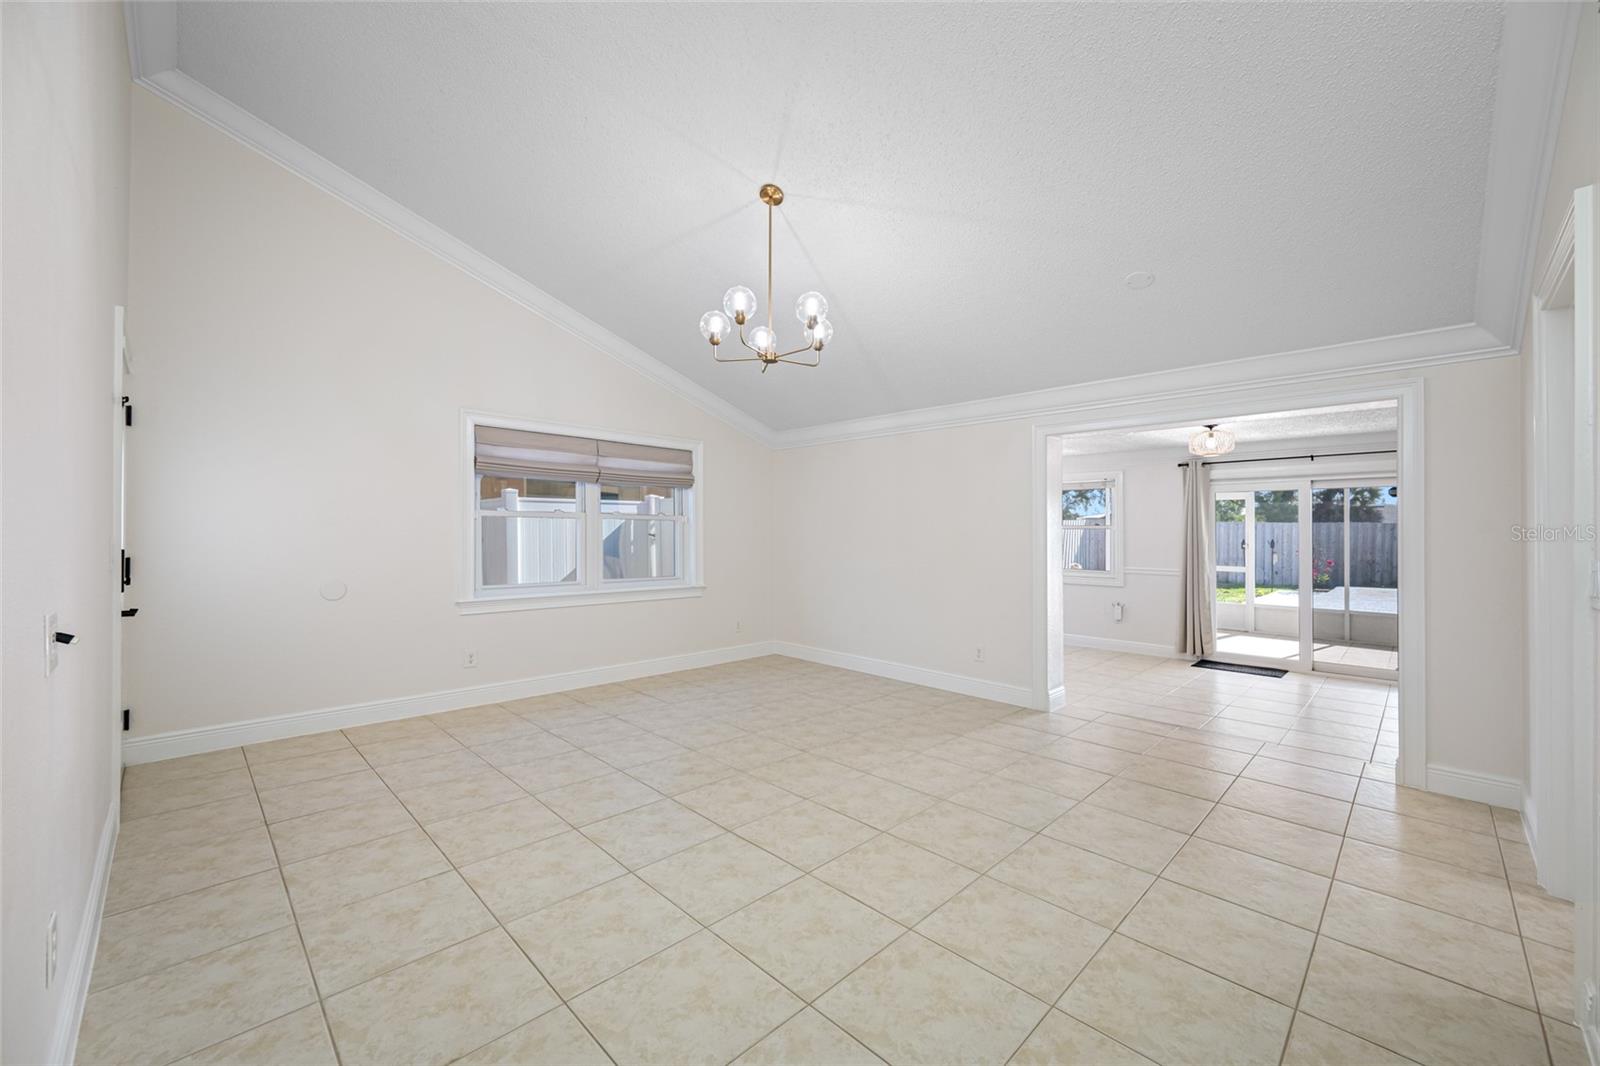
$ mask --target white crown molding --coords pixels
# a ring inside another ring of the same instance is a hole
[[[1583,2],[1506,4],[1497,72],[1474,303],[1474,320],[1513,347],[1521,347],[1544,207],[1555,153]]]
[[[1568,278],[1575,265],[1576,231],[1576,198],[1568,206],[1547,257],[1535,280],[1533,298],[1541,305],[1549,305]]]
[[[1400,335],[1137,375],[828,424],[776,433],[775,446],[783,449],[1001,421],[1055,416],[1089,410],[1107,411],[1122,405],[1140,405],[1193,396],[1200,392],[1232,387],[1294,386],[1362,375],[1412,370],[1441,364],[1503,357],[1518,354],[1480,326],[1466,324]]]
[[[1038,416],[1163,397],[1226,383],[1291,384],[1517,354],[1530,290],[1542,207],[1556,142],[1581,3],[1506,5],[1489,159],[1473,323],[964,402],[777,431],[624,340],[177,69],[177,6],[174,0],[124,0],[131,64],[137,83],[190,112],[676,394],[770,447],[790,448]],[[1526,122],[1529,112],[1543,120]]]
[[[160,72],[177,68],[178,59],[177,0],[124,0],[125,27],[128,39],[130,72],[135,81]]]
[[[562,328],[665,389],[769,447],[774,432],[758,420],[587,317],[267,123],[177,69],[169,69],[136,78],[137,83],[263,155],[298,176],[454,266],[509,299]],[[130,29],[130,40],[138,39],[139,59],[149,45],[140,37],[146,24],[141,18],[138,31]]]

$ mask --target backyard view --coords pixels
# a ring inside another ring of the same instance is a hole
[[[1394,613],[1397,609],[1398,567],[1398,492],[1394,485],[1319,487],[1311,493],[1312,531],[1312,581],[1316,610]],[[1253,495],[1255,526],[1254,574],[1257,605],[1292,606],[1298,602],[1300,551],[1297,492],[1293,490],[1257,490]],[[1246,498],[1218,498],[1215,505],[1216,591],[1217,603],[1246,603]]]

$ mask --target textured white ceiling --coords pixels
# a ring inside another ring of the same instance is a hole
[[[1397,407],[1393,400],[1373,402],[1247,415],[1229,418],[1220,412],[1217,417],[1220,426],[1234,432],[1239,445],[1268,444],[1279,441],[1308,441],[1398,433]],[[1156,449],[1186,450],[1189,439],[1204,426],[1199,423],[1074,434],[1063,438],[1063,454],[1076,455]]]
[[[1471,322],[1502,14],[1500,4],[1086,4],[1078,5],[189,3],[178,12],[178,68],[769,425],[780,429]],[[763,292],[764,222],[755,187],[771,178],[787,190],[776,237],[779,333],[794,337],[793,297],[814,286],[829,296],[839,334],[819,370],[713,365],[696,323],[734,282]],[[1155,287],[1131,292],[1121,280],[1136,269],[1155,273]]]

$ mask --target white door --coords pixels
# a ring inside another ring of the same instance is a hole
[[[125,388],[127,357],[124,326],[125,308],[119,305],[114,308],[113,341],[113,388],[107,413],[113,420],[111,464],[113,473],[112,526],[116,543],[111,546],[111,557],[117,569],[113,583],[112,608],[114,620],[111,631],[111,701],[110,716],[113,751],[112,763],[119,780],[122,766],[122,633],[125,596],[123,579],[125,550],[125,441],[128,409]]]
[[[1594,185],[1575,192],[1574,307],[1575,459],[1574,508],[1577,525],[1589,534],[1574,541],[1576,572],[1586,577],[1574,600],[1573,774],[1576,815],[1574,830],[1575,854],[1576,952],[1575,1005],[1591,1049],[1600,1049],[1600,1009],[1596,1002],[1600,979],[1600,927],[1595,914],[1600,898],[1600,857],[1596,836],[1600,829],[1600,708],[1596,701],[1600,693],[1600,623],[1600,546],[1595,537],[1596,522],[1600,520],[1600,470],[1596,412],[1600,402],[1600,265],[1596,259],[1600,246]]]

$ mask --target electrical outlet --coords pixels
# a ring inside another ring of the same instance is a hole
[[[45,988],[51,988],[56,972],[58,951],[58,936],[57,917],[55,912],[51,912],[48,918],[46,933],[45,952]]]
[[[1600,1021],[1600,1015],[1597,1015],[1597,992],[1595,984],[1591,981],[1585,981],[1584,985],[1585,999],[1583,1017],[1588,1023],[1593,1024]]]
[[[742,620],[736,620],[735,625],[735,633],[737,634],[742,633]]]
[[[986,661],[985,656],[985,651],[983,647],[980,646],[975,649],[975,657],[974,661],[981,663]]]
[[[476,650],[468,650],[463,653],[462,666],[466,669],[472,669],[478,667],[478,656]]]
[[[50,676],[59,664],[59,645],[55,638],[57,630],[57,616],[54,612],[45,614],[43,621],[43,635],[45,654],[45,676]]]

